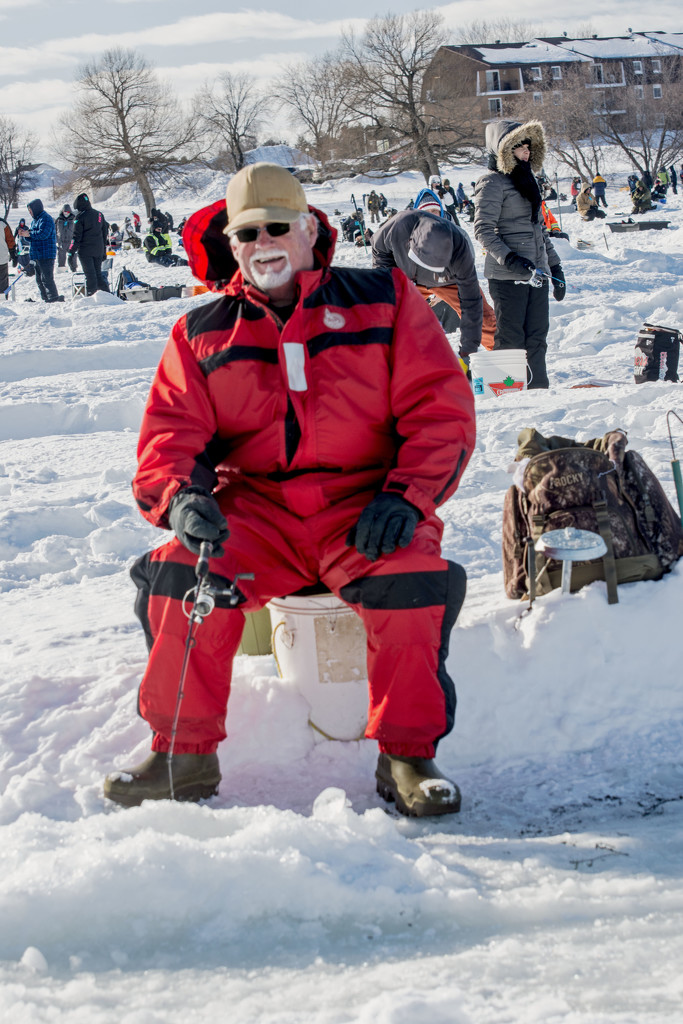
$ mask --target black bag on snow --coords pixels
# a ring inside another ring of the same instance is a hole
[[[159,301],[177,297],[182,297],[183,286],[179,285],[165,285],[167,286],[153,287],[154,300]]]
[[[535,543],[543,533],[568,527],[600,533],[608,550],[601,558],[572,564],[571,586],[572,592],[595,580],[606,580],[609,603],[617,603],[617,583],[660,579],[683,554],[683,532],[680,520],[661,485],[638,452],[626,451],[627,437],[621,429],[583,443],[557,436],[545,437],[531,427],[520,432],[516,462],[528,458],[522,477],[522,487],[510,486],[504,500],[502,550],[505,591],[509,598],[531,598],[561,586],[562,564],[535,551]]]
[[[659,380],[678,382],[678,367],[680,347],[683,342],[683,333],[675,328],[655,325],[645,322],[638,334],[634,356],[634,380],[638,383]]]
[[[134,273],[124,266],[121,270],[118,277],[116,285],[115,294],[124,300],[127,296],[127,291],[134,285],[140,286],[146,288],[150,287],[146,283],[141,281],[135,277]]]

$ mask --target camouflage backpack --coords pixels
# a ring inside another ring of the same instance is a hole
[[[600,559],[574,563],[571,580],[573,591],[595,580],[606,580],[609,603],[617,602],[617,583],[660,579],[683,553],[683,533],[681,522],[655,475],[636,451],[626,451],[627,437],[623,430],[613,430],[601,438],[582,442],[557,436],[545,437],[532,428],[527,428],[519,434],[516,461],[528,460],[520,470],[521,478],[506,493],[503,516],[503,563],[505,588],[508,598],[533,598],[560,586],[562,564],[535,551],[534,544],[543,533],[568,527],[600,533],[608,550]]]

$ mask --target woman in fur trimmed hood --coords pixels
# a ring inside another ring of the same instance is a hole
[[[487,124],[486,143],[489,156],[489,170],[476,182],[474,232],[486,255],[484,268],[497,319],[495,347],[525,349],[531,375],[530,388],[545,388],[549,386],[545,362],[549,324],[549,282],[557,302],[564,298],[566,288],[560,260],[545,229],[541,208],[542,199],[535,176],[542,170],[546,149],[544,129],[538,121],[520,122],[501,120]]]

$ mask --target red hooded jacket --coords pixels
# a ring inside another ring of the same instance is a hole
[[[296,275],[296,308],[283,325],[263,294],[242,279],[222,230],[226,225],[225,203],[221,200],[191,216],[182,236],[193,273],[221,297],[192,310],[175,324],[159,365],[145,409],[138,448],[139,467],[132,486],[142,513],[154,524],[167,528],[167,508],[172,497],[182,486],[197,485],[213,491],[237,476],[246,476],[299,516],[311,515],[352,494],[373,489],[399,492],[426,516],[453,493],[474,447],[475,427],[472,391],[434,314],[401,271],[330,268],[336,234],[324,214],[310,207],[320,223],[313,268]]]

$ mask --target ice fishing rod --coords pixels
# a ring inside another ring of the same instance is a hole
[[[677,418],[683,425],[683,419],[673,410],[669,410],[666,417],[667,421],[667,426],[672,453],[672,457],[671,464],[679,508],[682,519],[683,517],[683,478],[679,461],[676,456],[669,418],[672,415]]]
[[[171,800],[175,800],[172,765],[181,707],[191,651],[196,645],[196,633],[203,622],[214,610],[217,598],[226,598],[230,607],[236,606],[239,600],[236,583],[240,579],[254,579],[254,573],[236,574],[228,588],[216,588],[209,580],[209,561],[213,552],[213,543],[204,540],[200,546],[199,556],[195,568],[196,584],[187,590],[182,600],[182,609],[189,621],[179,681],[167,760],[170,792]]]
[[[535,267],[530,279],[522,281],[515,281],[514,285],[525,285],[538,288],[543,286],[544,280],[554,281],[579,291],[578,286],[572,284],[568,284],[566,281],[556,277]]]
[[[25,271],[23,269],[14,279],[8,286],[4,291],[4,295],[7,296],[12,292],[17,282],[25,275]]]

